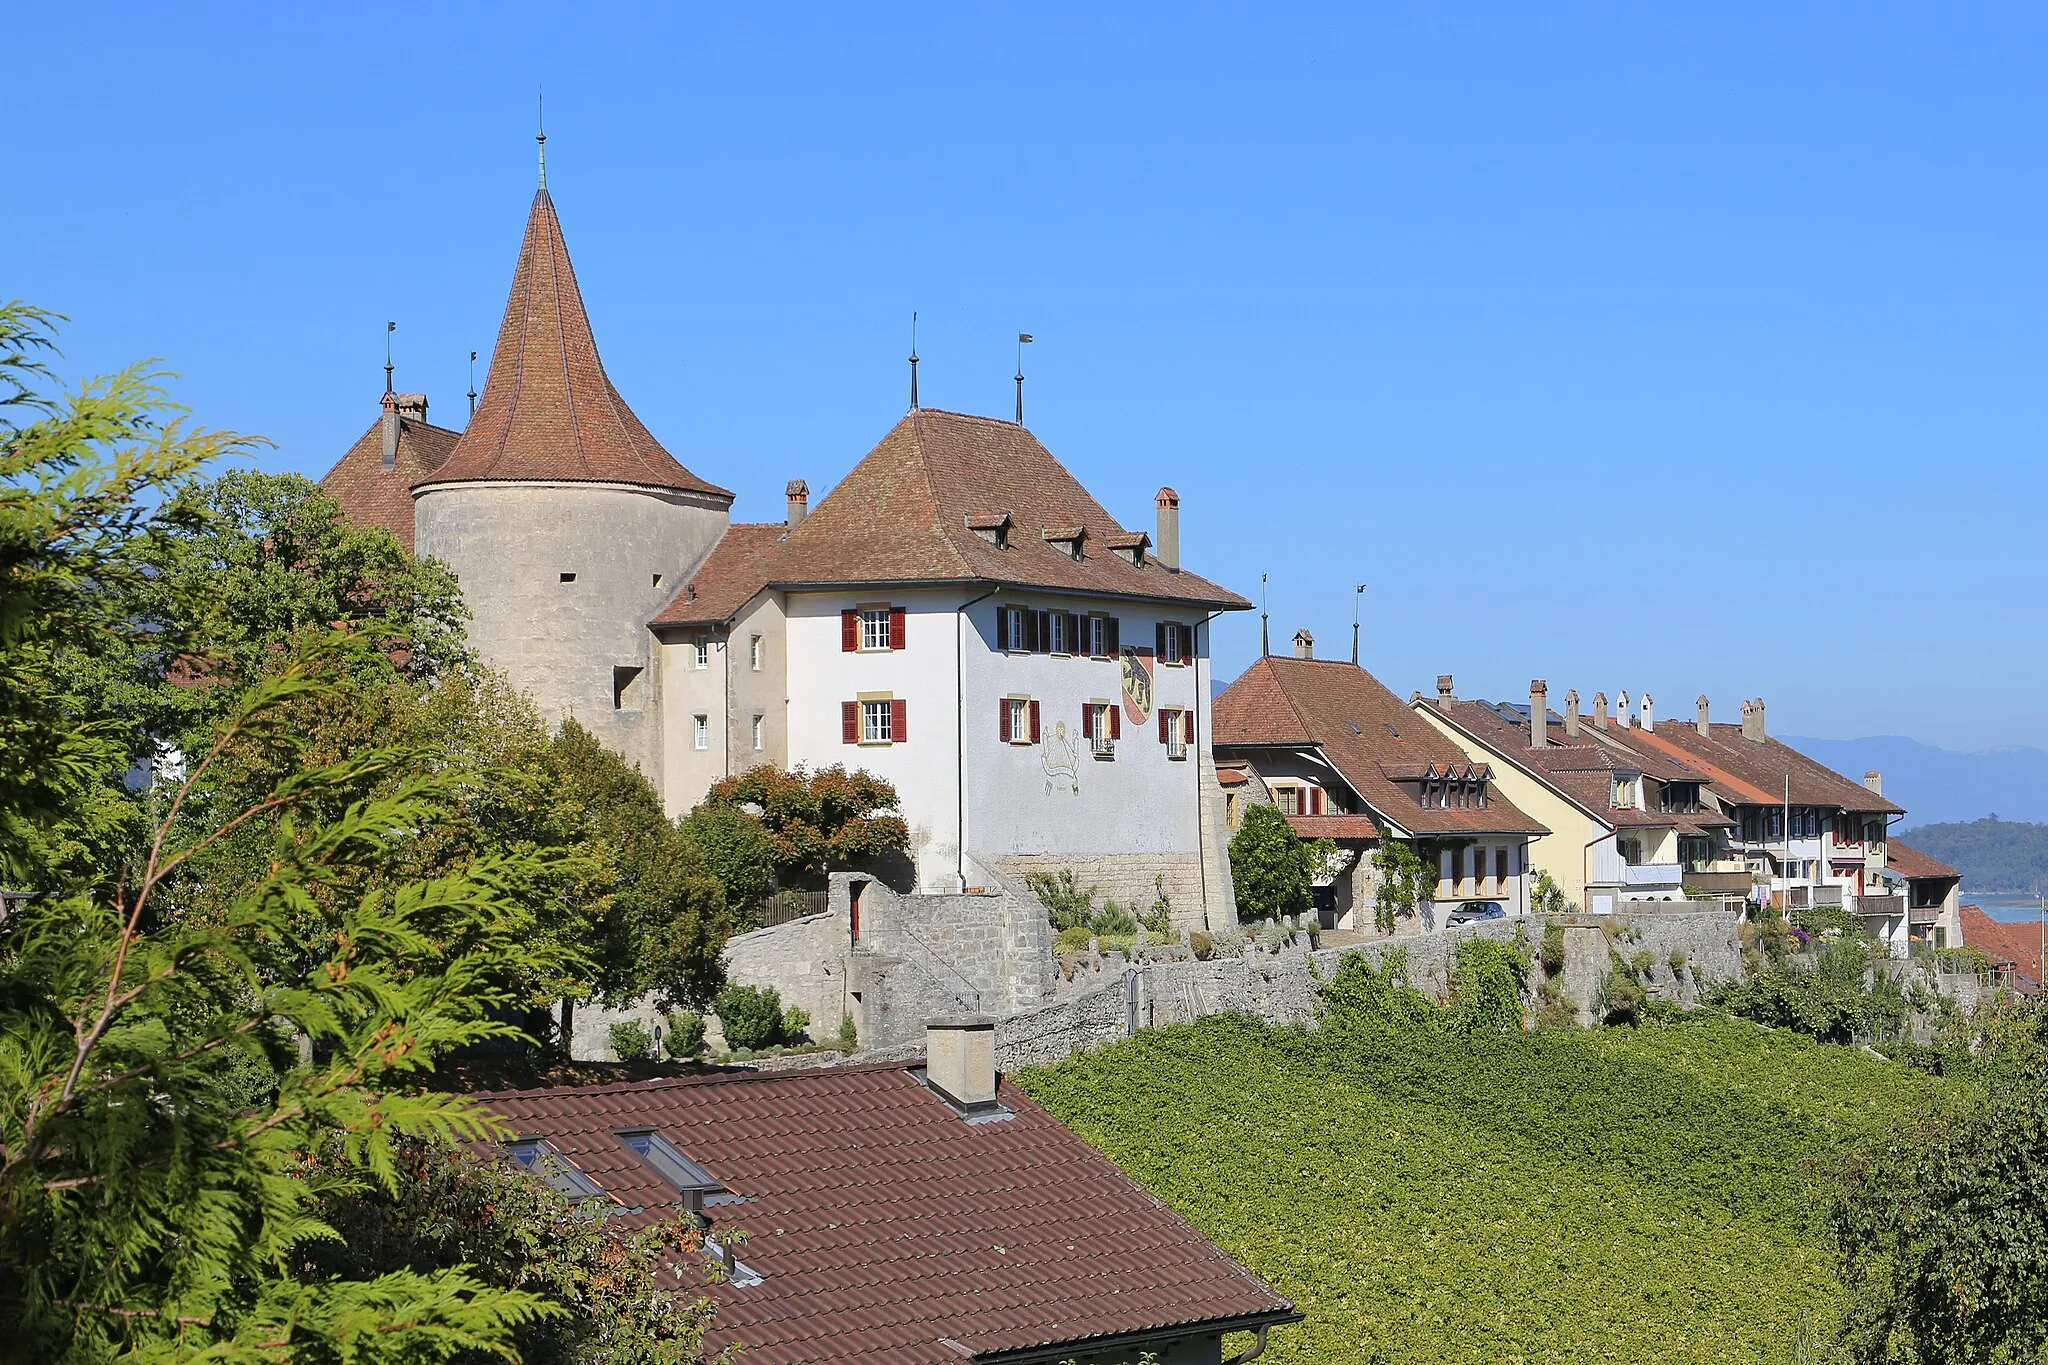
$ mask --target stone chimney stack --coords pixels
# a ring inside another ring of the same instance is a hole
[[[1618,693],[1615,706],[1616,718],[1624,730],[1632,725],[1629,696],[1624,688]]]
[[[1153,550],[1153,558],[1169,571],[1178,571],[1180,567],[1179,546],[1179,495],[1170,487],[1162,487],[1156,496],[1157,516]]]
[[[1644,692],[1641,697],[1640,708],[1640,728],[1646,732],[1654,732],[1653,700],[1650,694]]]
[[[809,490],[806,480],[801,479],[790,480],[786,487],[787,509],[787,526],[789,530],[794,530],[801,524],[807,515]]]
[[[1768,736],[1766,720],[1766,707],[1765,700],[1759,696],[1755,702],[1756,739],[1760,743],[1765,741]]]
[[[1866,770],[1863,776],[1863,785],[1874,794],[1882,796],[1882,775],[1880,770]]]
[[[1763,743],[1767,737],[1763,700],[1759,699],[1747,699],[1743,702],[1741,728],[1744,738],[1756,743]]]
[[[381,398],[382,414],[380,420],[381,454],[381,468],[386,471],[394,470],[400,431],[400,417],[395,394],[387,390]]]
[[[399,415],[402,419],[419,422],[423,424],[427,422],[428,398],[425,393],[401,393],[394,396]]]
[[[1437,704],[1440,709],[1447,708],[1448,704],[1456,699],[1453,694],[1453,674],[1438,675],[1436,682],[1437,696]]]
[[[1577,739],[1580,734],[1580,721],[1579,696],[1575,689],[1569,689],[1565,695],[1564,730],[1568,739]]]
[[[1710,706],[1709,699],[1705,694],[1701,694],[1696,701],[1697,714],[1696,725],[1697,732],[1701,738],[1711,738],[1710,713]]]
[[[1596,691],[1593,704],[1594,708],[1594,724],[1597,729],[1605,730],[1608,726],[1608,699],[1603,691]]]
[[[1314,637],[1308,629],[1298,629],[1293,638],[1294,655],[1297,659],[1310,660],[1314,659]]]
[[[1538,748],[1547,747],[1550,743],[1547,725],[1547,680],[1533,679],[1530,684],[1531,747]]]
[[[994,1044],[995,1020],[985,1016],[957,1016],[932,1019],[926,1024],[926,1080],[960,1110],[992,1106],[997,1100]]]

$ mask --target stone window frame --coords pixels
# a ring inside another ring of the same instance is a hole
[[[765,716],[759,713],[752,715],[751,726],[752,749],[756,752],[762,752],[765,748]]]
[[[892,693],[861,693],[856,700],[859,708],[860,729],[858,743],[863,746],[884,747],[894,744],[892,712],[894,697]]]
[[[709,636],[697,636],[692,639],[693,655],[692,667],[696,670],[705,670],[709,668],[710,646],[711,642]]]
[[[857,653],[887,653],[892,647],[891,624],[892,606],[887,603],[864,603],[856,607],[858,628]],[[879,643],[876,643],[876,629],[879,628]]]
[[[693,749],[700,751],[709,751],[709,713],[694,713],[693,718]]]
[[[753,633],[750,637],[749,648],[749,659],[750,671],[757,672],[763,671],[763,635]]]

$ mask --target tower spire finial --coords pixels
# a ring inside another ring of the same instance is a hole
[[[393,376],[394,368],[392,357],[392,335],[395,331],[396,325],[395,321],[387,321],[387,356],[384,368],[386,376],[386,393],[391,394],[394,390]]]
[[[916,343],[917,312],[913,311],[911,338],[911,350],[909,358],[910,372],[910,408],[915,412],[920,406],[918,384],[918,366],[919,360]]]
[[[1017,372],[1015,376],[1016,390],[1016,424],[1021,427],[1024,422],[1023,395],[1024,378],[1021,367],[1021,349],[1023,344],[1030,344],[1033,340],[1032,334],[1020,333],[1017,339]]]
[[[1351,662],[1356,666],[1359,662],[1359,600],[1368,585],[1362,583],[1355,586],[1354,603],[1354,615]]]
[[[1270,656],[1269,615],[1267,608],[1267,591],[1268,573],[1261,573],[1261,658]]]
[[[469,358],[470,366],[469,370],[470,384],[467,396],[469,404],[469,414],[472,419],[475,414],[476,401],[478,396],[474,379],[474,366],[478,355],[478,351],[472,350]]]
[[[537,94],[537,124],[538,170],[539,187],[544,190],[546,186],[545,144],[547,139],[544,128],[544,91]]]

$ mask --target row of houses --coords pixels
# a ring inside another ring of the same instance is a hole
[[[1652,696],[1596,693],[1588,714],[1574,689],[1552,710],[1545,680],[1532,680],[1526,702],[1460,698],[1449,674],[1436,679],[1435,695],[1400,698],[1356,663],[1316,660],[1312,635],[1301,631],[1291,658],[1263,657],[1216,700],[1213,739],[1230,822],[1251,802],[1277,804],[1304,838],[1329,838],[1346,854],[1343,870],[1318,889],[1318,914],[1327,929],[1362,929],[1372,923],[1376,874],[1372,854],[1384,838],[1406,840],[1437,867],[1434,905],[1493,902],[1510,914],[1527,913],[1542,873],[1572,908],[1599,915],[1654,902],[1723,899],[1793,911],[1832,905],[1852,915],[1894,955],[1963,943],[1958,873],[1889,834],[1905,811],[1884,797],[1879,772],[1852,782],[1769,735],[1763,700],[1744,700],[1739,724],[1715,721],[1705,695],[1685,722],[1658,721]]]

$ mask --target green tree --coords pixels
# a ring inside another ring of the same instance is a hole
[[[1229,848],[1232,881],[1235,888],[1239,919],[1253,921],[1306,912],[1311,903],[1311,861],[1309,849],[1296,835],[1285,815],[1272,805],[1258,804],[1248,807]]]
[[[776,881],[782,886],[820,887],[831,871],[886,866],[908,854],[909,830],[897,810],[899,797],[890,782],[865,772],[832,765],[813,773],[762,766],[715,783],[700,806],[739,808],[760,823],[772,846]]]
[[[775,889],[776,846],[762,823],[732,805],[705,803],[694,808],[682,821],[683,837],[694,846],[707,872],[719,882],[736,929],[754,924],[753,912]]]
[[[2048,1356],[2048,1065],[2042,1044],[2048,1041],[2048,1018],[2035,1009],[2023,1063],[2007,1082],[1940,1110],[1915,1129],[1861,1149],[1846,1165],[1831,1208],[1830,1229],[1851,1298],[1841,1337],[1853,1360],[1874,1365],[2036,1361]]]

